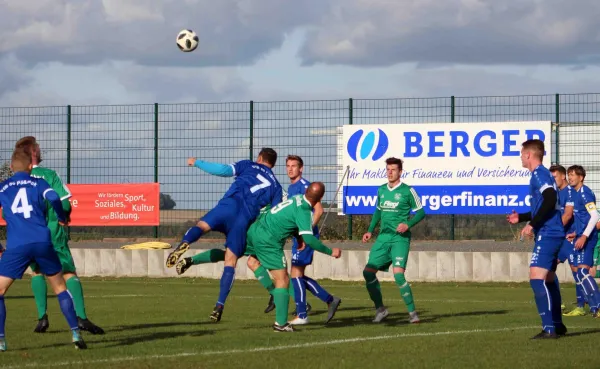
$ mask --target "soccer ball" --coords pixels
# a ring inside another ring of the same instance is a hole
[[[185,52],[189,52],[193,51],[197,48],[199,41],[198,37],[194,31],[187,29],[180,31],[177,37],[177,45],[181,51]]]

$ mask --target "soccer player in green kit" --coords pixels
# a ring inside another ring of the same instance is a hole
[[[53,244],[62,266],[67,288],[73,299],[78,321],[79,329],[87,331],[93,334],[105,334],[104,330],[93,323],[86,316],[82,285],[77,275],[73,259],[68,244],[68,236],[64,227],[59,224],[56,214],[48,204],[49,209],[47,213],[47,225],[50,230]],[[65,211],[69,216],[71,207],[69,200],[71,194],[56,172],[48,168],[38,166],[42,159],[40,147],[34,136],[26,136],[17,141],[15,148],[21,148],[32,152],[32,159],[33,167],[31,177],[44,179],[60,197]],[[37,264],[32,263],[31,267],[33,274],[31,282],[38,313],[38,323],[33,332],[44,333],[49,327],[49,322],[47,314],[47,287],[45,278],[39,271]]]
[[[410,229],[422,220],[425,216],[419,197],[414,189],[401,181],[402,167],[403,163],[401,159],[391,157],[386,160],[386,168],[388,183],[378,188],[376,209],[367,233],[363,235],[362,240],[364,244],[371,239],[372,233],[377,225],[381,221],[379,236],[370,251],[368,261],[363,271],[367,289],[371,299],[375,303],[376,313],[373,323],[379,323],[390,314],[384,305],[380,285],[376,275],[377,271],[386,271],[392,264],[395,281],[400,290],[401,295],[408,309],[410,323],[419,323],[420,321],[416,311],[411,289],[404,275],[406,269],[410,245],[411,235]],[[411,210],[416,212],[414,216],[409,219]]]
[[[286,240],[295,234],[301,237],[304,244],[319,252],[338,258],[341,256],[341,249],[337,248],[330,249],[314,236],[313,229],[313,207],[320,202],[324,194],[325,188],[323,182],[313,182],[308,187],[304,195],[296,195],[277,205],[261,215],[250,227],[247,234],[247,243],[246,254],[255,256],[263,267],[270,271],[274,281],[274,288],[271,293],[274,299],[276,314],[276,321],[272,328],[277,332],[294,332],[293,326],[287,322],[289,303],[289,285],[290,281],[287,269],[287,262],[283,250]],[[329,311],[330,316],[336,311]]]

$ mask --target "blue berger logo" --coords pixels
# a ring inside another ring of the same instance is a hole
[[[387,151],[389,143],[387,135],[380,129],[377,130],[377,134],[375,131],[370,131],[365,136],[362,128],[353,133],[347,143],[347,151],[351,159],[355,161],[364,160],[368,158],[374,161],[376,161],[382,157]]]

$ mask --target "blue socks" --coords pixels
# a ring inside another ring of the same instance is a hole
[[[225,302],[232,287],[235,277],[235,268],[230,266],[225,266],[220,282],[220,289],[219,298],[217,302],[217,306],[218,305],[224,306]]]
[[[196,226],[194,226],[189,229],[188,230],[184,235],[181,242],[184,243],[191,244],[199,240],[203,233],[202,229]]]
[[[5,306],[4,295],[0,296],[0,338],[4,338],[5,336],[5,332],[6,312],[6,308]]]
[[[74,307],[73,301],[71,296],[67,290],[57,295],[59,303],[61,310],[67,321],[72,331],[78,329],[78,322]],[[6,310],[4,296],[0,296],[0,338],[4,338],[5,334]]]
[[[307,319],[306,287],[305,280],[301,277],[299,278],[292,278],[291,282],[293,285],[295,298],[294,299],[296,303],[296,312],[298,318]]]
[[[307,289],[315,296],[327,304],[332,303],[333,297],[314,280],[306,276],[296,278],[292,278],[291,282],[293,286],[296,305],[296,311],[298,318],[307,319],[307,306],[306,291]]]
[[[540,279],[533,279],[529,281],[534,293],[535,300],[539,315],[541,316],[542,322],[542,329],[546,332],[551,333],[555,333],[555,327],[553,322],[551,297],[549,293],[546,288],[545,281]]]
[[[73,301],[71,296],[69,292],[66,290],[57,295],[59,303],[61,310],[67,321],[69,325],[71,330],[75,330],[78,329],[78,322],[74,307]]]
[[[581,281],[578,276],[578,272],[576,271],[574,272],[572,271],[573,276],[576,283],[576,291],[577,307],[582,308],[584,308],[586,301],[586,297],[581,284]]]
[[[599,305],[600,294],[598,292],[598,287],[594,279],[589,274],[589,270],[582,268],[578,270],[577,275],[581,283],[582,289],[587,297],[588,303],[590,307],[591,312],[594,313],[598,311]]]
[[[334,297],[331,295],[322,287],[314,280],[307,276],[303,276],[302,279],[304,280],[306,288],[315,296],[327,304],[331,303]]]
[[[562,324],[562,318],[561,303],[562,305],[559,283],[558,277],[556,275],[553,282],[546,282],[545,284],[551,299],[551,313],[554,324]]]

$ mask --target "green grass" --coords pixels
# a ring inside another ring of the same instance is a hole
[[[276,333],[271,330],[275,315],[262,313],[269,297],[256,281],[237,281],[232,291],[221,322],[213,325],[208,318],[218,294],[218,281],[197,279],[95,279],[83,278],[89,318],[108,331],[104,336],[85,335],[89,347],[88,351],[76,351],[69,342],[70,336],[55,297],[49,297],[50,331],[42,335],[32,333],[36,320],[35,307],[28,280],[16,282],[5,300],[8,312],[7,332],[9,351],[0,354],[0,368],[35,367],[153,368],[391,368],[404,367],[427,368],[559,368],[572,366],[574,358],[586,358],[589,365],[594,359],[596,342],[600,336],[600,321],[590,317],[564,318],[571,335],[556,341],[532,341],[528,339],[541,329],[529,284],[412,284],[417,306],[423,321],[420,325],[408,325],[406,310],[395,284],[383,283],[384,299],[391,313],[386,322],[376,325],[371,322],[375,312],[362,283],[322,281],[326,289],[344,299],[334,321],[327,325],[322,323],[326,315],[325,305],[309,294],[309,301],[313,307],[310,325],[302,327],[296,333]],[[566,285],[561,289],[570,309],[574,296],[573,285]]]

